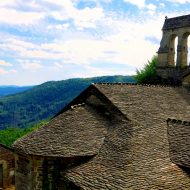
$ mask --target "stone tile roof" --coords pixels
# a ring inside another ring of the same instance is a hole
[[[54,118],[47,125],[19,140],[14,144],[14,148],[17,152],[45,156],[67,157],[95,155],[87,162],[71,169],[67,171],[66,177],[77,185],[86,190],[105,189],[131,189],[135,190],[160,189],[179,190],[190,189],[190,178],[188,172],[172,162],[170,158],[170,149],[167,128],[167,118],[177,118],[181,120],[190,120],[190,94],[184,88],[179,88],[156,86],[146,86],[125,84],[121,83],[115,84],[106,84],[105,83],[92,85],[74,100]],[[82,106],[72,106],[82,102],[86,104]]]
[[[110,100],[129,120],[125,119],[118,120],[109,129],[103,144],[98,154],[89,162],[74,168],[67,172],[66,177],[83,189],[95,190],[96,189],[134,189],[138,190],[157,189],[169,189],[173,190],[182,189],[190,189],[190,178],[188,173],[182,168],[172,162],[169,153],[169,144],[167,130],[167,118],[177,118],[183,120],[190,120],[190,95],[185,89],[168,87],[156,86],[125,85],[121,84],[95,84],[94,86]]]
[[[31,133],[16,141],[13,146],[14,150],[20,153],[28,154],[45,156],[64,157],[85,156],[89,156],[97,154],[102,144],[107,133],[107,127],[109,123],[99,114],[94,109],[87,105],[81,104],[72,106],[72,108],[65,112],[54,118],[47,124],[35,131]]]
[[[190,165],[190,121],[185,121],[173,119],[169,119],[167,120],[168,126],[168,136],[170,151],[170,158],[172,161],[173,162],[181,166],[188,167],[189,169]]]
[[[164,26],[163,25],[163,30],[167,30],[179,28],[184,27],[189,27],[190,25],[190,15],[186,15],[177,17],[171,18],[169,18],[165,19]]]

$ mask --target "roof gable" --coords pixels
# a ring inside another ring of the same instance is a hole
[[[53,118],[52,118],[50,122],[39,129],[25,136],[18,140],[13,144],[13,148],[18,152],[26,154],[38,155],[43,156],[66,157],[87,156],[91,156],[97,154],[104,141],[107,131],[112,124],[113,120],[117,119],[121,115],[124,117],[122,113],[94,86],[92,85],[88,88],[82,93],[60,112]]]
[[[129,120],[124,119],[117,123],[110,129],[98,154],[89,162],[72,169],[67,174],[67,178],[81,187],[85,189],[96,189],[100,188],[105,189],[171,189],[175,186],[176,189],[189,189],[190,187],[189,178],[186,171],[176,165],[170,160],[169,149],[169,143],[167,133],[167,118],[172,115],[178,118],[190,118],[190,111],[189,107],[190,103],[190,95],[185,89],[181,88],[164,87],[160,86],[117,84],[95,84],[96,88],[106,96]]]

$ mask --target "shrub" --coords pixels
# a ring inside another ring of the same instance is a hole
[[[156,75],[156,67],[158,62],[158,58],[156,55],[152,57],[151,61],[148,61],[148,62],[144,67],[142,70],[137,70],[137,74],[136,74],[135,78],[137,82],[137,83],[142,84],[154,84],[158,83]]]

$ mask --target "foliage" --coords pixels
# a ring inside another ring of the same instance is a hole
[[[135,78],[137,82],[137,83],[142,84],[153,84],[157,83],[156,71],[156,67],[158,62],[158,58],[157,56],[153,56],[150,62],[149,60],[148,62],[144,67],[142,70],[137,70],[137,74],[136,74]]]
[[[5,145],[9,147],[13,144],[14,140],[15,141],[19,138],[36,129],[47,123],[47,121],[44,121],[34,126],[29,127],[25,128],[11,127],[8,128],[3,130],[0,130],[0,143]]]
[[[92,83],[101,82],[134,82],[134,78],[130,76],[106,76],[102,77],[98,77],[82,79],[72,79],[60,81],[53,81],[47,82],[29,89],[29,90],[23,92],[8,96],[0,97],[0,130],[8,127],[13,126],[21,128],[25,128],[30,125],[36,124],[45,119],[50,118],[57,113],[62,109],[74,98],[79,94]],[[22,133],[17,129],[10,129],[15,131],[15,133]]]

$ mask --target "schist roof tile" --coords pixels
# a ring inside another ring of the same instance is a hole
[[[54,118],[49,124],[21,139],[15,143],[14,148],[19,151],[29,154],[63,156],[94,155],[94,157],[87,162],[73,168],[66,172],[66,177],[77,185],[86,190],[105,189],[132,189],[136,190],[159,189],[169,189],[173,190],[182,189],[190,189],[190,178],[186,171],[171,161],[169,153],[169,145],[167,133],[167,118],[178,118],[178,120],[190,121],[190,96],[189,92],[182,88],[176,87],[177,88],[162,86],[140,85],[117,83],[118,84],[102,83],[91,85],[84,93],[74,100],[74,104],[78,101],[81,105],[80,97],[86,105],[73,107],[72,102],[67,109]],[[119,113],[124,116],[113,121],[98,110],[98,105],[92,103],[93,98],[89,99],[90,95],[97,96],[103,102],[105,102],[104,106],[108,108],[108,111],[112,112],[111,117]],[[56,151],[61,150],[61,154]]]
[[[189,27],[190,25],[190,15],[185,15],[181,16],[172,18],[166,18],[164,23],[163,30],[167,30],[179,28],[184,27]]]
[[[170,160],[169,149],[169,145],[167,133],[167,119],[172,116],[183,120],[190,120],[190,113],[188,108],[190,101],[190,95],[185,89],[160,86],[120,84],[116,84],[111,86],[108,84],[94,84],[95,87],[102,93],[127,116],[128,120],[119,123],[114,127],[109,130],[103,145],[101,148],[99,153],[90,161],[67,172],[67,178],[84,189],[138,189],[144,190],[151,189],[177,189],[190,189],[190,179],[188,175],[185,171]]]
[[[18,140],[14,143],[13,148],[17,151],[21,153],[36,155],[44,156],[63,157],[86,156],[97,154],[104,140],[105,136],[107,132],[107,128],[108,122],[103,119],[93,109],[86,105],[82,105],[78,106],[75,105],[69,110],[52,119],[50,122],[39,129],[29,134]]]

